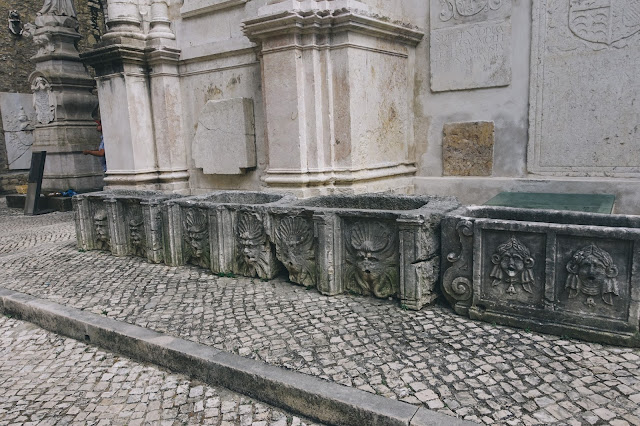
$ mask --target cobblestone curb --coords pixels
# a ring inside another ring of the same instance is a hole
[[[45,329],[79,340],[83,340],[108,350],[118,352],[138,360],[159,365],[180,373],[187,374],[204,382],[225,387],[266,402],[328,424],[350,425],[409,425],[413,426],[434,425],[459,425],[472,424],[424,408],[374,395],[366,392],[323,381],[310,376],[286,370],[195,343],[117,321],[6,289],[0,287],[0,312],[34,323]]]

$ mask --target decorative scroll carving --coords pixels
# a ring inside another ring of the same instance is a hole
[[[245,276],[253,277],[257,276],[264,279],[272,278],[275,267],[277,269],[274,261],[271,244],[269,242],[260,217],[254,214],[245,212],[240,214],[236,230],[238,249],[236,262],[240,272],[239,273]]]
[[[100,210],[94,214],[94,225],[95,235],[96,249],[101,250],[110,250],[110,237],[108,221],[106,212],[104,210]]]
[[[144,223],[142,215],[132,214],[130,219],[128,222],[130,242],[130,246],[131,254],[137,256],[146,257],[146,241],[144,227]]]
[[[186,244],[185,257],[185,262],[191,263],[198,266],[209,269],[210,267],[210,255],[208,233],[208,222],[203,212],[195,209],[189,209],[186,214],[185,223],[185,240]]]
[[[528,293],[532,293],[532,287],[535,283],[532,269],[535,263],[528,248],[516,238],[512,236],[508,241],[500,245],[496,250],[491,259],[494,266],[489,276],[493,279],[492,286],[507,285],[506,293],[511,294],[517,294],[516,284],[521,286],[524,291]]]
[[[346,289],[366,296],[372,293],[377,297],[384,298],[397,294],[399,289],[398,266],[396,255],[398,251],[397,240],[394,232],[385,224],[381,222],[359,222],[346,230],[346,239],[347,254],[346,259],[348,266],[346,277]]]
[[[279,225],[275,231],[274,240],[276,248],[276,256],[282,262],[289,272],[289,277],[291,281],[309,287],[316,287],[315,253],[312,224],[306,219],[299,217],[286,217],[281,220]]]
[[[609,253],[601,249],[595,245],[591,244],[582,248],[574,253],[566,268],[569,273],[565,287],[569,292],[569,298],[576,298],[581,294],[586,296],[585,304],[590,307],[596,306],[595,296],[600,296],[604,303],[608,305],[613,305],[613,297],[619,295],[617,280],[614,278],[618,276],[618,269]]]
[[[622,39],[627,38],[640,31],[640,3],[636,0],[611,0],[597,1],[571,0],[569,6],[569,27],[572,33],[583,40],[610,45]]]
[[[457,302],[462,302],[469,301],[473,295],[472,276],[472,250],[473,222],[466,220],[462,220],[457,223],[456,230],[459,236],[461,247],[459,255],[453,252],[448,254],[447,260],[454,264],[446,270],[443,277],[443,288],[446,295]]]
[[[34,100],[34,106],[38,122],[42,124],[47,124],[55,120],[55,106],[51,99],[51,87],[48,81],[43,77],[37,77],[32,84],[31,88],[34,93],[33,102]]]

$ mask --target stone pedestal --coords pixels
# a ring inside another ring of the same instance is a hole
[[[125,0],[111,1],[109,3],[107,25],[109,30],[98,48],[82,55],[83,61],[95,68],[103,123],[105,146],[109,170],[105,179],[108,188],[115,189],[161,190],[177,193],[188,193],[188,175],[185,149],[182,139],[182,112],[178,70],[177,66],[180,52],[175,46],[175,37],[170,29],[166,0],[153,0],[151,7],[150,30],[148,34],[143,33],[142,18],[136,2]]]
[[[78,22],[71,10],[68,15],[55,15],[51,12],[38,16],[35,21],[36,25],[34,40],[39,49],[33,60],[36,64],[36,71],[30,75],[29,80],[32,89],[37,122],[34,132],[35,141],[32,147],[34,151],[47,151],[47,157],[42,188],[46,191],[74,188],[77,192],[102,187],[103,172],[99,162],[95,158],[83,155],[82,150],[89,149],[96,150],[100,141],[92,113],[97,106],[97,98],[92,92],[95,85],[81,61],[75,44],[81,37],[77,30]]]
[[[269,187],[284,188],[304,196],[341,190],[353,191],[397,189],[396,178],[413,175],[415,171],[413,121],[414,58],[416,44],[424,37],[420,31],[381,19],[366,5],[357,1],[336,0],[332,1],[288,1],[274,2],[260,9],[258,17],[244,22],[244,33],[260,46],[268,146],[268,169],[262,179]]]

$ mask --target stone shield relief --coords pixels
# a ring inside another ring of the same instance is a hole
[[[300,217],[285,217],[280,220],[274,232],[274,241],[276,248],[276,256],[289,272],[289,278],[292,282],[300,284],[306,287],[316,287],[316,270],[315,247],[313,230],[313,226],[310,220]]]
[[[398,243],[396,234],[390,225],[377,221],[356,221],[346,225],[344,234],[346,250],[346,261],[347,267],[345,275],[345,284],[347,291],[364,295],[373,295],[379,298],[385,298],[399,294],[399,276]]]

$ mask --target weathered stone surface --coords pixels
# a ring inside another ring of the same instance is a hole
[[[494,122],[469,122],[467,123],[455,123],[445,124],[443,131],[444,135],[443,144],[443,175],[448,176],[488,176],[492,175],[494,139]]]
[[[469,315],[473,318],[536,329],[546,332],[573,336],[587,340],[639,346],[638,338],[640,314],[640,281],[636,274],[640,252],[635,243],[640,236],[640,219],[635,216],[609,215],[500,207],[467,207],[448,214],[442,225],[443,252],[449,254],[442,265],[444,272],[442,283],[444,293],[457,312]]]
[[[278,258],[289,271],[290,280],[308,287],[316,286],[321,293],[331,295],[347,292],[381,298],[397,297],[405,307],[418,310],[435,299],[434,287],[438,273],[439,240],[438,227],[444,213],[459,206],[455,198],[426,196],[418,197],[370,194],[358,196],[327,196],[298,201],[289,205],[268,207],[273,228],[270,233],[276,244]]]
[[[167,219],[167,235],[170,242],[170,256],[164,260],[171,265],[182,265],[186,263],[192,263],[220,274],[233,274],[270,279],[277,275],[282,267],[275,257],[275,248],[267,233],[269,226],[267,222],[266,208],[273,204],[292,202],[293,198],[286,195],[257,192],[229,191],[219,191],[199,196],[187,197],[167,202],[163,208]]]
[[[13,93],[0,93],[0,112],[2,116],[2,126],[4,131],[8,170],[14,170],[29,169],[31,157],[31,146],[34,140],[33,134],[33,130],[35,122],[35,114],[33,104],[33,99],[32,95]]]
[[[509,85],[511,81],[511,0],[477,0],[465,2],[458,0],[431,0],[431,27],[430,50],[431,66],[431,90],[436,91],[444,91]]]
[[[204,174],[241,174],[256,166],[255,131],[253,100],[245,98],[238,98],[216,101],[208,101],[201,112],[195,136],[192,145],[192,156],[196,166],[203,169]]]
[[[534,2],[532,41],[528,164],[531,171],[544,174],[578,176],[640,176],[638,134],[638,107],[636,103],[640,93],[640,84],[635,76],[640,62],[640,12],[636,1],[630,0],[615,2],[559,2],[540,0]]]

